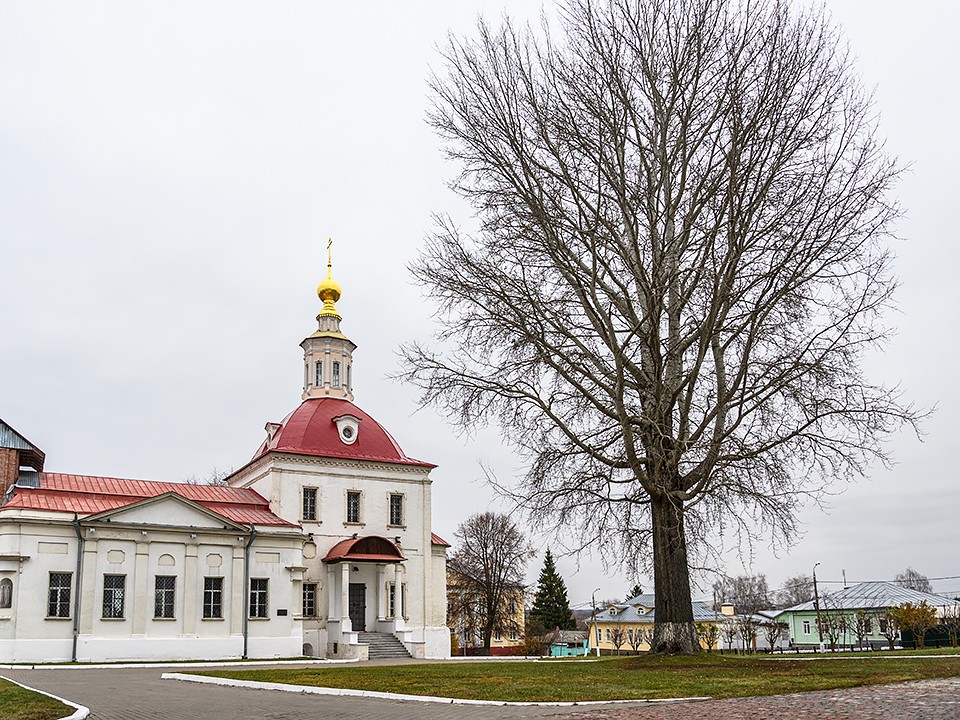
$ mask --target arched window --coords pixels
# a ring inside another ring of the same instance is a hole
[[[11,579],[7,578],[0,579],[0,609],[9,609],[12,605],[13,584]]]

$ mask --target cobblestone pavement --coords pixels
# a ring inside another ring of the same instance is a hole
[[[717,700],[700,703],[685,703],[671,706],[665,705],[633,706],[629,709],[591,711],[555,716],[553,720],[752,720],[771,718],[789,720],[960,720],[960,678],[951,678],[855,688],[766,697]]]
[[[519,707],[450,705],[377,699],[303,695],[273,691],[203,685],[159,679],[165,669],[145,669],[71,669],[1,670],[0,674],[92,708],[90,720],[298,720],[317,717],[329,720],[437,720],[448,718],[470,720],[541,718],[560,720],[726,720],[776,718],[786,720],[960,720],[960,679],[930,680],[900,684],[769,697],[655,705],[528,708]]]

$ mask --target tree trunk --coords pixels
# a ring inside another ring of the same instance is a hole
[[[651,651],[659,654],[692,653],[699,651],[693,619],[682,502],[663,494],[659,494],[651,499],[651,509],[653,540],[655,599],[655,618],[654,635]]]

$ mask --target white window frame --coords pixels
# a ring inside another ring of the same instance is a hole
[[[207,620],[218,620],[223,619],[223,586],[224,584],[222,576],[204,576],[204,582],[202,604],[202,619]],[[207,581],[219,581],[219,587],[216,587],[217,583]]]
[[[341,363],[338,361],[332,361],[332,377],[331,386],[334,388],[341,388]]]
[[[406,503],[404,494],[399,492],[392,492],[388,494],[388,519],[387,523],[388,527],[395,527],[402,528],[406,527],[405,518]],[[395,499],[399,499],[399,522],[394,522],[394,503]]]
[[[154,593],[154,620],[169,620],[176,619],[176,575],[163,575],[155,574]],[[172,580],[171,587],[160,587],[160,578]],[[169,603],[166,601],[169,593]],[[169,614],[166,614],[169,608]]]
[[[306,582],[302,584],[302,594],[301,612],[302,616],[312,618],[317,616],[318,583],[314,582]]]
[[[314,383],[315,387],[323,387],[323,360],[317,360],[314,364]]]
[[[805,619],[802,621],[803,625],[803,634],[807,635],[811,634],[811,623],[809,619]]]
[[[344,524],[351,525],[363,525],[363,492],[358,489],[352,488],[346,490],[344,495],[345,507],[345,517]],[[356,519],[351,520],[350,508],[351,502],[351,498],[354,494],[357,499],[357,510]]]
[[[315,523],[318,519],[319,489],[316,487],[303,486],[301,492],[301,520]],[[308,516],[307,507],[307,498],[312,494],[312,513]]]
[[[47,618],[56,619],[68,619],[72,617],[72,606],[73,572],[50,571],[48,575]],[[65,577],[66,583],[53,586],[54,576]],[[65,608],[65,612],[60,612],[61,608]],[[57,611],[51,614],[51,609]]]
[[[250,578],[250,583],[248,595],[248,613],[249,619],[269,619],[269,578]],[[257,589],[254,588],[254,583],[257,583]]]
[[[126,575],[114,573],[104,573],[102,580],[102,588],[101,619],[108,620],[120,620],[125,619],[125,597]],[[112,613],[117,604],[116,600],[119,598],[119,614],[115,614],[108,614],[108,590],[112,601],[109,605]],[[121,580],[119,587],[107,587],[108,578],[112,579],[117,578]]]

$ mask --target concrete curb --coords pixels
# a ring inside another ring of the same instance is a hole
[[[304,694],[358,697],[444,704],[461,705],[540,707],[568,707],[594,705],[670,703],[711,700],[709,697],[673,698],[657,699],[637,699],[569,702],[520,702],[465,699],[391,693],[350,689],[292,685],[281,683],[261,682],[192,675],[179,673],[163,673],[160,678],[168,680],[176,680],[225,686],[272,690]]]
[[[0,676],[3,679],[25,689],[51,698],[71,707],[75,708],[75,713],[58,720],[85,720],[90,715],[90,710],[86,707],[79,705],[68,700],[44,691],[34,688],[28,686],[11,679],[4,676]]]
[[[0,664],[0,669],[22,670],[73,669],[77,670],[98,669],[124,669],[181,668],[252,667],[286,665],[320,665],[357,663],[357,659],[341,660],[337,659],[309,660],[220,661],[131,663],[75,664]]]

